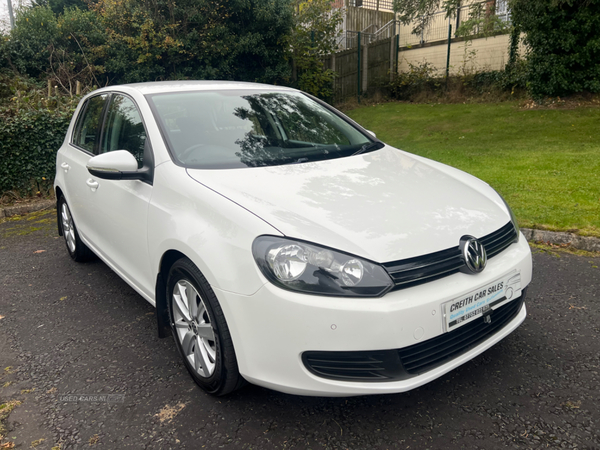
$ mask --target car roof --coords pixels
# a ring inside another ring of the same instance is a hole
[[[117,90],[121,88],[128,88],[137,90],[143,95],[172,92],[190,91],[229,90],[235,90],[239,89],[246,90],[274,90],[295,91],[297,90],[287,87],[256,83],[232,81],[204,80],[181,80],[179,81],[166,81],[137,83],[109,86],[101,90]]]

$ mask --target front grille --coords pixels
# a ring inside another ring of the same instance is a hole
[[[525,294],[525,289],[520,298],[514,300],[488,314],[492,321],[487,324],[482,316],[457,329],[420,343],[400,349],[369,351],[346,351],[342,352],[310,351],[302,353],[302,361],[308,370],[319,377],[341,381],[375,382],[396,381],[410,378],[440,366],[477,346],[507,325],[520,311]]]
[[[498,230],[479,239],[479,240],[483,245],[486,250],[487,257],[490,258],[500,253],[515,241],[517,237],[517,232],[512,222],[510,222]]]
[[[483,316],[466,324],[455,330],[417,344],[398,350],[402,365],[409,374],[416,375],[432,369],[465,352],[476,346],[484,340],[494,334],[502,328],[516,316],[520,310],[523,303],[524,293],[520,297],[489,313],[491,323],[485,323]]]
[[[392,290],[398,290],[425,283],[457,273],[464,265],[459,246],[425,255],[382,264],[391,277],[394,283]],[[505,249],[516,240],[517,235],[516,230],[512,222],[508,222],[505,226],[479,239],[486,250],[488,259],[494,257]]]

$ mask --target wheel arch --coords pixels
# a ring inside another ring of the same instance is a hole
[[[57,225],[58,234],[59,236],[63,236],[62,222],[61,217],[59,205],[61,198],[65,196],[64,195],[60,187],[57,186],[56,189],[55,193],[56,203]]]
[[[188,258],[185,254],[178,250],[170,249],[164,252],[160,260],[155,289],[155,309],[157,322],[158,334],[159,338],[165,338],[171,335],[171,328],[169,322],[168,305],[166,295],[166,284],[168,275],[171,268],[176,261],[183,258]]]

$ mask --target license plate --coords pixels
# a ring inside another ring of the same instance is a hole
[[[520,274],[514,271],[509,274],[489,284],[474,290],[460,297],[445,303],[442,306],[444,317],[444,327],[445,331],[451,331],[476,319],[518,297],[521,293],[521,279]]]

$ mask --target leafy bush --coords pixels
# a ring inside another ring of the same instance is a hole
[[[511,0],[512,19],[516,29],[525,34],[525,43],[528,49],[527,62],[527,85],[532,96],[537,99],[546,96],[560,96],[584,91],[593,92],[600,92],[600,0]]]
[[[526,87],[526,69],[524,60],[516,60],[504,70],[468,73],[460,75],[451,75],[448,80],[441,76],[434,66],[427,62],[420,64],[409,64],[409,70],[405,72],[400,72],[388,86],[390,95],[397,100],[414,101],[442,100],[447,101],[463,101],[468,98],[481,98],[485,96],[488,100],[493,99],[497,100],[510,97],[515,93],[523,94]]]
[[[435,76],[437,71],[433,65],[427,62],[419,64],[413,64],[409,63],[409,70],[405,72],[401,72],[390,82],[389,89],[390,95],[394,98],[400,100],[411,100],[413,96],[424,91],[434,91],[440,87],[441,79]]]
[[[517,60],[511,65],[507,65],[506,70],[501,70],[482,72],[477,72],[463,77],[463,85],[478,94],[491,91],[509,91],[513,93],[517,90],[526,90],[526,64],[525,60]]]
[[[336,74],[333,70],[325,69],[322,58],[337,51],[337,39],[343,18],[341,10],[333,7],[333,0],[314,0],[310,1],[294,0],[294,8],[296,12],[294,18],[295,24],[289,37],[289,45],[291,49],[292,57],[296,63],[297,73],[296,87],[323,99],[331,99],[333,92],[332,87]]]
[[[63,141],[72,115],[79,101],[77,97],[48,97],[44,89],[33,80],[8,73],[0,73],[0,136],[0,198],[6,191],[12,191],[21,195],[29,195],[37,193],[47,194],[51,187],[55,172],[56,153]]]
[[[26,195],[40,191],[46,195],[51,188],[55,173],[56,154],[63,142],[73,111],[70,107],[63,110],[24,110],[13,116],[0,115],[0,193],[15,191]]]
[[[527,77],[528,75],[527,60],[523,59],[515,59],[507,64],[502,81],[503,88],[507,90],[509,89],[513,92],[516,90],[527,90]]]

